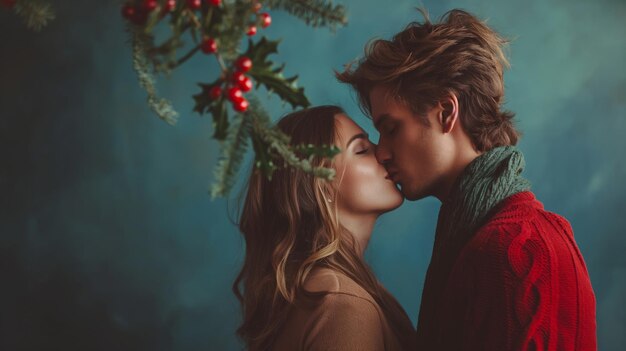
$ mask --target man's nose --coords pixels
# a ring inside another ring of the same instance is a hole
[[[383,145],[381,144],[377,144],[379,145],[375,145],[375,156],[377,160],[380,164],[384,165],[388,164],[391,160],[391,154],[387,148]]]

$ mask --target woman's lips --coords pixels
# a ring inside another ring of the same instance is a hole
[[[395,183],[396,181],[395,179],[398,172],[389,172],[386,177],[386,179],[388,179]]]

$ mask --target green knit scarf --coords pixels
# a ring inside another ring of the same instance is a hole
[[[444,256],[456,255],[488,218],[492,209],[503,200],[510,196],[530,189],[530,182],[521,176],[525,164],[523,154],[513,146],[502,146],[493,149],[479,156],[468,165],[456,182],[447,198],[443,203],[440,210],[433,253],[433,261],[438,260]]]

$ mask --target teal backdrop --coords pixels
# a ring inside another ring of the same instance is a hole
[[[237,198],[211,200],[208,191],[218,154],[218,145],[212,138],[211,118],[192,113],[196,82],[209,82],[215,75],[214,59],[199,54],[168,78],[158,79],[160,94],[171,99],[182,117],[175,128],[158,119],[148,108],[131,65],[130,49],[117,1],[54,1],[58,18],[40,33],[31,32],[14,16],[0,8],[0,350],[235,350],[243,348],[234,333],[241,315],[230,287],[243,258],[243,243],[232,221]],[[524,135],[519,145],[527,160],[526,176],[533,182],[533,190],[548,210],[564,215],[572,224],[578,244],[585,258],[597,298],[598,339],[601,351],[626,350],[626,164],[623,159],[626,148],[626,4],[625,0],[574,1],[570,0],[484,1],[424,0],[423,4],[435,19],[449,9],[460,7],[476,14],[504,35],[514,39],[509,49],[512,67],[505,75],[507,108],[517,113],[517,122]],[[282,40],[275,61],[287,63],[286,74],[298,74],[312,104],[339,104],[377,140],[377,133],[359,111],[354,94],[334,79],[332,70],[361,55],[366,41],[376,37],[387,38],[418,18],[417,1],[343,0],[349,15],[349,25],[333,34],[325,29],[312,29],[284,13],[273,12],[273,25],[260,33]],[[379,277],[416,321],[425,271],[429,262],[439,202],[433,198],[417,202],[407,202],[399,209],[380,218],[366,256]],[[260,92],[274,119],[288,112],[288,107]],[[250,171],[247,162],[238,184]]]

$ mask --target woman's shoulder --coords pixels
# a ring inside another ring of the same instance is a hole
[[[292,325],[296,325],[300,321],[305,330],[302,335],[302,349],[323,350],[333,349],[360,350],[402,350],[412,348],[415,333],[410,320],[406,317],[406,330],[399,330],[394,333],[394,328],[383,309],[369,293],[353,279],[339,271],[327,268],[318,268],[313,270],[305,282],[305,290],[313,292],[325,293],[319,304],[311,309],[299,309],[296,313],[301,319],[296,318],[292,319]],[[399,337],[397,333],[405,333],[409,336]]]
[[[366,350],[385,350],[384,338],[385,330],[379,306],[375,303],[373,298],[358,284],[353,279],[338,271],[327,268],[316,268],[311,271],[304,284],[304,289],[309,292],[324,294],[313,306],[295,309],[287,328],[285,334],[301,336],[292,349],[324,350],[333,349]]]
[[[371,295],[361,286],[351,278],[343,273],[333,269],[324,267],[320,267],[312,269],[304,284],[304,289],[309,292],[316,293],[326,293],[330,295],[343,295],[363,299],[372,303],[375,301]]]
[[[292,349],[325,350],[333,349],[346,350],[400,350],[405,349],[389,324],[381,307],[368,292],[353,279],[340,271],[327,268],[315,268],[309,274],[304,283],[304,290],[313,293],[320,293],[322,299],[316,300],[313,304],[305,303],[295,305],[276,343],[275,350]],[[414,334],[409,320],[409,333]]]

